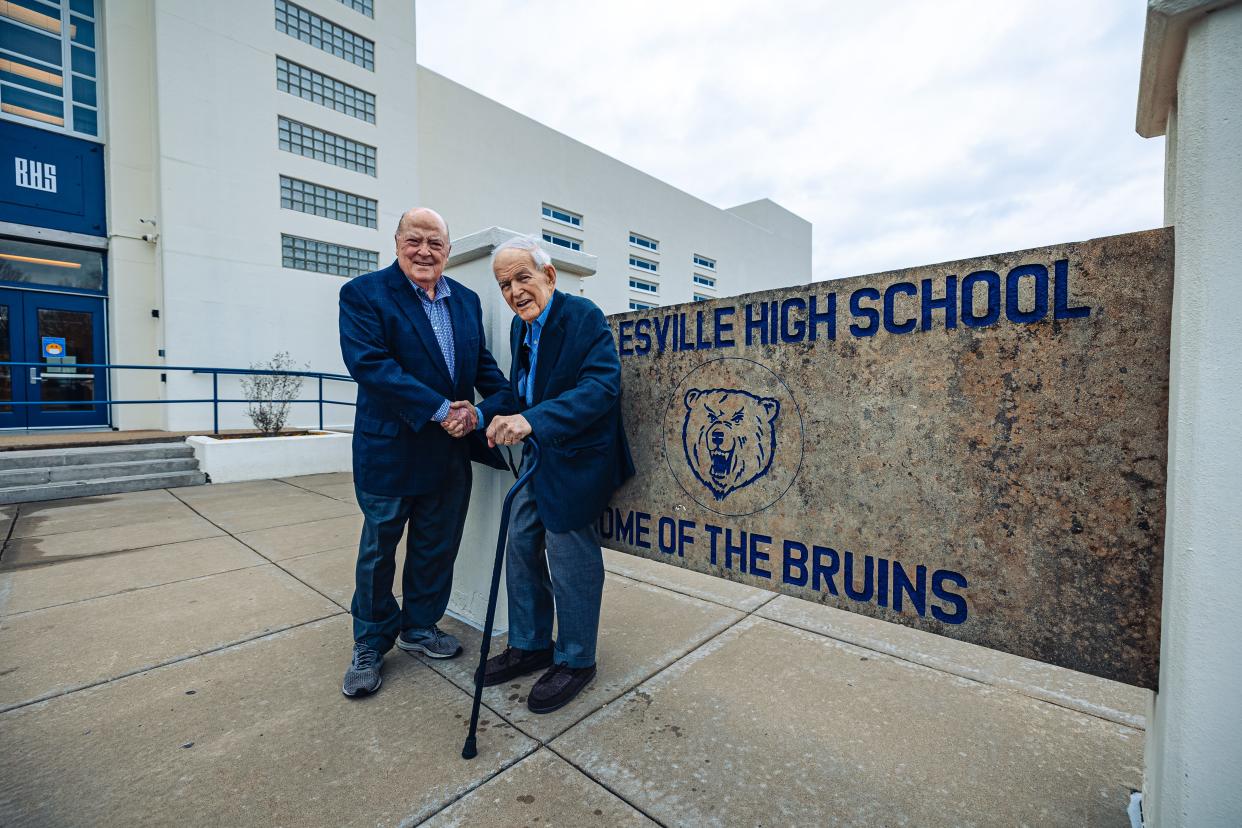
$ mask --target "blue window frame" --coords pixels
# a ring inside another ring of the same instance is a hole
[[[646,249],[657,253],[659,249],[659,241],[631,232],[629,235],[629,244]]]
[[[547,218],[567,224],[574,227],[581,227],[582,215],[578,214],[544,203],[542,206],[542,215]]]
[[[658,263],[650,260],[635,256],[629,256],[629,266],[653,273],[658,272]]]
[[[575,240],[545,231],[542,231],[542,238],[544,242],[564,247],[571,250],[577,251],[581,251],[581,243]]]

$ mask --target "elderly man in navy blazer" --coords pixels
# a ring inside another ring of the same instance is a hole
[[[530,484],[514,497],[506,574],[510,625],[507,649],[485,665],[484,683],[491,686],[540,669],[548,668],[528,693],[528,708],[535,713],[548,713],[570,702],[595,676],[597,638],[604,573],[596,522],[616,489],[635,472],[621,418],[620,363],[610,328],[601,310],[589,300],[556,291],[556,268],[534,237],[518,237],[498,246],[492,257],[493,272],[504,298],[516,314],[510,327],[513,362],[510,378],[518,414],[494,416],[487,430],[489,444],[511,445],[532,434],[541,447],[541,462]],[[555,645],[552,638],[554,610],[557,629]]]
[[[448,228],[442,217],[430,209],[415,209],[403,214],[396,232],[396,259],[390,267],[349,280],[341,289],[339,326],[343,360],[358,386],[353,447],[356,499],[364,516],[352,604],[354,652],[341,689],[346,696],[362,696],[379,690],[384,655],[393,645],[436,658],[452,658],[461,652],[459,641],[436,626],[446,609],[471,489],[471,459],[505,469],[494,448],[484,444],[482,426],[491,415],[513,411],[510,386],[486,346],[478,295],[442,274],[450,251]],[[396,546],[408,527],[401,607],[393,597]],[[484,398],[476,407],[471,402],[476,388]]]

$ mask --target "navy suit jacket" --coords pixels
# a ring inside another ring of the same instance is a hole
[[[476,388],[485,399],[477,405],[486,420],[498,413],[513,413],[511,388],[486,346],[479,299],[473,291],[445,276],[452,292],[447,299],[453,326],[457,378],[453,383],[430,322],[412,286],[395,261],[390,267],[351,279],[340,289],[340,341],[345,366],[358,385],[353,444],[353,464],[356,486],[369,493],[393,496],[417,495],[437,488],[445,464],[478,461],[502,470],[506,467],[496,450],[488,449],[482,430],[463,438],[453,438],[431,419],[444,400],[474,400]]]
[[[530,425],[542,452],[540,466],[530,483],[541,521],[550,532],[565,532],[584,527],[599,519],[615,490],[635,472],[622,422],[620,362],[610,327],[600,309],[589,300],[556,291],[541,335],[534,379],[533,405],[527,405],[525,396],[517,386],[517,362],[520,345],[526,334],[526,324],[515,314],[510,331],[514,363],[510,373],[513,400]]]

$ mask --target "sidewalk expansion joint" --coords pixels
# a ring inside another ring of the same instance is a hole
[[[31,699],[5,706],[0,706],[0,716],[37,704],[50,701],[117,681],[146,673],[164,669],[177,664],[243,645],[268,637],[340,616],[342,612],[334,612],[328,614],[274,629],[267,629],[257,634],[216,645],[209,648],[180,656],[159,663],[148,665],[105,678],[53,692]]]
[[[136,593],[167,586],[201,580],[217,576],[269,565],[269,561],[235,567],[228,569],[136,587],[125,588],[113,592],[90,596],[60,603],[7,613],[4,617],[11,618],[60,607],[70,606],[132,593]],[[89,559],[96,556],[87,556],[80,559]],[[331,602],[336,606],[341,606],[335,602]],[[26,570],[9,570],[14,571],[28,571]]]
[[[231,531],[213,521],[171,490],[166,491],[198,516],[212,525],[268,562],[272,564],[293,579],[322,597],[334,606],[340,607],[347,612],[346,608],[319,589],[283,567],[275,560],[266,555],[261,551],[247,543]],[[264,527],[268,528],[279,528],[277,527]]]
[[[1134,730],[1141,733],[1146,731],[1145,722],[1140,722],[1133,716],[1117,710],[1089,704],[1074,706],[1058,698],[1050,692],[1039,693],[1040,688],[1014,681],[992,680],[982,678],[963,667],[929,658],[924,660],[897,652],[880,648],[864,639],[859,639],[830,634],[820,630],[765,616],[758,616],[761,620],[842,643],[902,662],[949,675],[982,686],[1009,692],[1072,712],[1084,715]]]
[[[339,498],[293,483],[287,479],[279,478],[274,478],[279,482],[283,483],[299,490],[318,495],[338,502],[347,503],[353,503],[356,502],[345,498]]]
[[[653,679],[661,673],[679,663],[685,658],[713,641],[753,615],[778,595],[774,593],[766,600],[749,611],[743,610],[696,596],[667,589],[669,591],[729,609],[742,614],[718,632],[676,656],[669,664],[654,670],[638,679],[628,688],[613,698],[587,710],[579,717],[546,740],[524,730],[521,726],[493,708],[486,708],[498,718],[535,742],[537,746],[519,760],[525,759],[540,749],[546,748],[594,783],[661,828],[666,828],[666,824],[652,815],[566,756],[557,751],[553,743],[587,719]],[[457,801],[469,795],[490,780],[518,763],[514,762],[483,780],[446,804],[420,822],[425,822]],[[668,588],[617,573],[610,573],[629,580],[663,589]],[[462,693],[468,692],[439,671],[432,670]]]

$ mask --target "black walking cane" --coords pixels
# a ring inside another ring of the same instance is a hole
[[[462,750],[462,758],[468,760],[477,757],[477,743],[476,734],[482,697],[485,667],[489,654],[497,599],[507,540],[507,533],[513,499],[519,490],[527,483],[539,465],[539,447],[534,437],[527,437],[526,442],[530,444],[531,456],[530,465],[511,487],[504,500],[497,544],[488,605],[481,645],[479,666],[475,678],[475,688],[468,735]]]

